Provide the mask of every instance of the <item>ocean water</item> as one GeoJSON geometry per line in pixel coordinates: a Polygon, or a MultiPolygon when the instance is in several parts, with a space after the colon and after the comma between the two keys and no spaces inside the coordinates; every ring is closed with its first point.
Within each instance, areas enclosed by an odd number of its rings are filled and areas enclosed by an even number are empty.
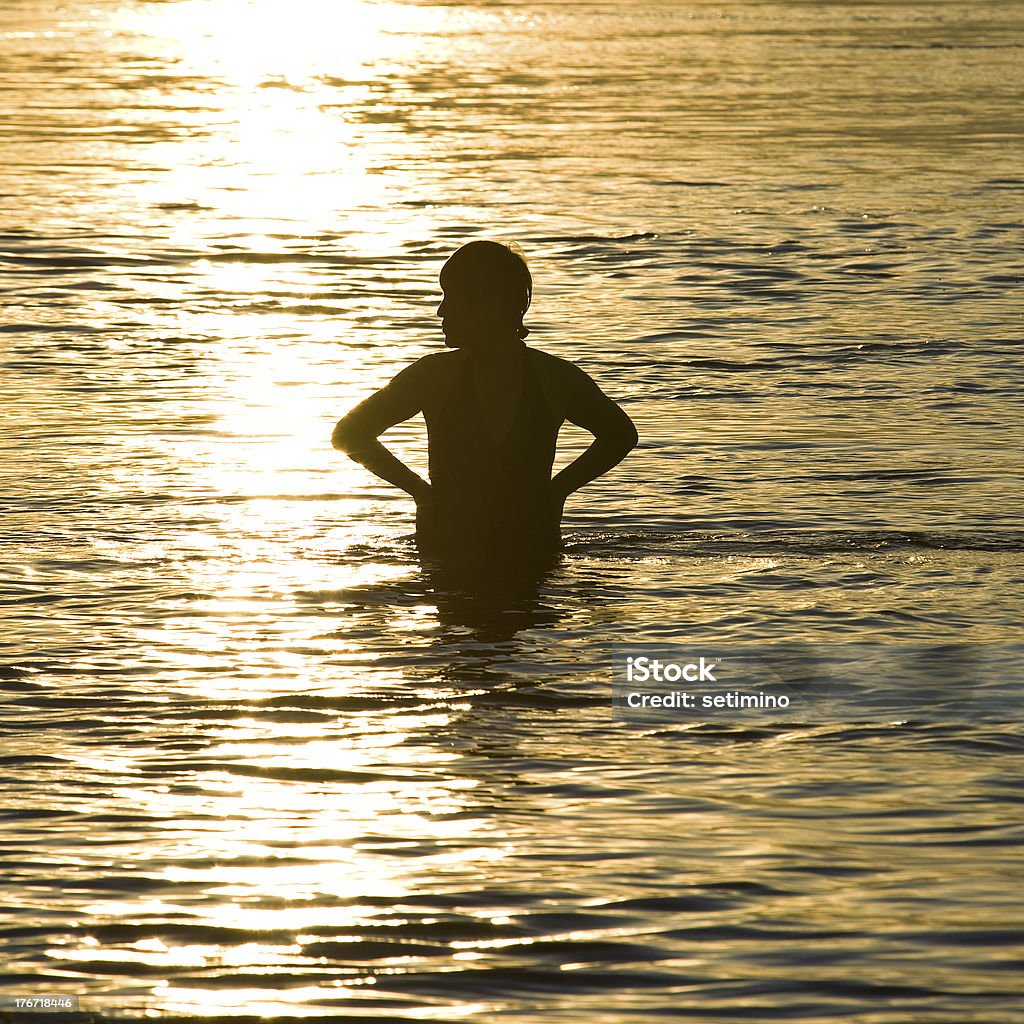
{"type": "MultiPolygon", "coordinates": [[[[32,995],[77,995],[82,1021],[126,1017],[575,1022],[795,1020],[881,1024],[1024,1021],[1021,670],[1021,495],[1024,8],[1006,1],[447,3],[282,0],[8,0],[0,8],[0,373],[4,390],[0,444],[0,771],[0,1020],[42,1020],[13,1002],[32,995]],[[580,363],[635,419],[641,443],[620,467],[569,499],[563,561],[533,592],[465,594],[437,583],[416,561],[411,502],[329,447],[332,423],[414,358],[439,348],[437,271],[457,245],[479,236],[519,240],[536,278],[529,344],[580,363]],[[760,650],[781,643],[897,656],[913,645],[988,671],[915,683],[903,714],[872,716],[671,715],[635,722],[612,712],[612,652],[635,644],[760,650]],[[1011,694],[992,714],[989,687],[1011,694]]],[[[394,450],[423,471],[426,440],[418,418],[384,435],[394,450]]],[[[893,679],[874,668],[860,675],[868,697],[884,696],[893,679]]],[[[582,451],[588,435],[565,428],[558,465],[582,451]]]]}

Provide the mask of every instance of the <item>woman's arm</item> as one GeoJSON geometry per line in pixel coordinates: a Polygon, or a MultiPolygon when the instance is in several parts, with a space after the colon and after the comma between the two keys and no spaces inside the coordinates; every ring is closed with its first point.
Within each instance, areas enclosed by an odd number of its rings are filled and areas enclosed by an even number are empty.
{"type": "Polygon", "coordinates": [[[563,385],[564,412],[567,419],[594,434],[594,440],[585,452],[555,475],[551,482],[555,500],[561,503],[573,492],[616,466],[637,445],[638,435],[632,420],[583,370],[571,363],[563,363],[564,370],[563,385]]]}
{"type": "Polygon", "coordinates": [[[408,419],[422,411],[433,379],[433,362],[437,356],[426,356],[403,370],[383,388],[360,403],[338,422],[332,434],[332,445],[379,477],[408,493],[420,503],[430,496],[430,485],[397,458],[378,440],[378,436],[394,425],[408,419]]]}

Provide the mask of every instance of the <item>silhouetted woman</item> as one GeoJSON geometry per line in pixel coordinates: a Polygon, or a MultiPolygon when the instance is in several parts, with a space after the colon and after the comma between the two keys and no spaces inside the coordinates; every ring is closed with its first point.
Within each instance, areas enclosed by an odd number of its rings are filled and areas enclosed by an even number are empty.
{"type": "Polygon", "coordinates": [[[535,570],[551,563],[560,547],[560,522],[566,496],[618,464],[637,443],[636,429],[628,416],[576,365],[524,345],[528,330],[522,322],[532,296],[532,278],[519,246],[476,240],[463,246],[446,262],[439,275],[443,298],[438,309],[446,345],[455,351],[427,355],[400,372],[388,385],[356,406],[334,429],[332,444],[382,478],[408,492],[417,502],[417,543],[423,556],[483,577],[535,570]],[[429,484],[404,465],[376,439],[382,432],[422,411],[428,430],[429,484]],[[582,455],[551,478],[557,435],[565,419],[590,431],[596,439],[582,455]]]}

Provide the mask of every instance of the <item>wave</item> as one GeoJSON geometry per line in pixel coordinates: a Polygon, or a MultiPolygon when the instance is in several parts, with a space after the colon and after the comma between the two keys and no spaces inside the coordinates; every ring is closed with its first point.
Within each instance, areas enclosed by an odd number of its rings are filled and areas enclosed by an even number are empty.
{"type": "Polygon", "coordinates": [[[565,538],[564,547],[568,555],[595,555],[609,553],[678,555],[695,557],[726,554],[823,554],[839,552],[874,552],[896,550],[929,550],[1015,552],[1024,551],[1024,529],[989,529],[982,531],[927,530],[888,530],[866,529],[850,531],[803,530],[799,533],[775,531],[742,532],[672,531],[643,530],[626,532],[574,531],[565,538]]]}

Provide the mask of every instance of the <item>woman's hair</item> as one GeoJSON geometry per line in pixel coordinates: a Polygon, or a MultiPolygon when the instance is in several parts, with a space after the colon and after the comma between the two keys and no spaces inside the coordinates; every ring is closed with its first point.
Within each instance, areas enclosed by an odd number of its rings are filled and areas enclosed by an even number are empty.
{"type": "Polygon", "coordinates": [[[486,240],[477,240],[468,243],[457,250],[445,265],[445,270],[452,269],[475,290],[488,295],[500,309],[506,310],[515,324],[520,339],[524,339],[530,332],[523,324],[523,318],[530,304],[532,296],[532,277],[523,250],[514,242],[505,243],[486,240]]]}

